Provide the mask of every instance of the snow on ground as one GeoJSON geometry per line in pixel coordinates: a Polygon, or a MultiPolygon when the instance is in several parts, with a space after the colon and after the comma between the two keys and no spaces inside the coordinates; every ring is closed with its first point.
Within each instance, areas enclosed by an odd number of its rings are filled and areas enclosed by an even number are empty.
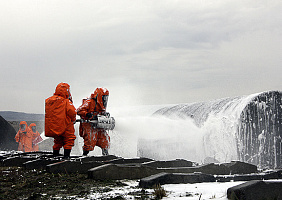
{"type": "MultiPolygon", "coordinates": [[[[212,183],[206,183],[184,184],[168,184],[160,186],[166,190],[167,196],[163,198],[164,200],[168,199],[179,200],[197,200],[214,199],[227,200],[227,189],[234,186],[244,183],[245,182],[227,182],[223,183],[216,182],[212,183]]],[[[136,192],[143,190],[138,187],[138,181],[125,181],[123,182],[129,186],[113,188],[113,190],[108,192],[94,193],[89,195],[89,199],[104,199],[105,197],[109,198],[110,197],[115,198],[113,197],[121,196],[126,199],[135,199],[136,195],[136,192]]],[[[146,192],[151,199],[153,199],[153,189],[146,189],[146,192]]]]}
{"type": "Polygon", "coordinates": [[[165,185],[163,186],[166,191],[168,191],[168,197],[162,199],[171,199],[178,200],[176,199],[184,200],[188,199],[186,200],[202,199],[200,200],[209,199],[216,199],[227,200],[227,189],[234,186],[244,183],[245,182],[229,182],[221,183],[218,182],[214,183],[206,183],[186,184],[171,184],[165,185]]]}

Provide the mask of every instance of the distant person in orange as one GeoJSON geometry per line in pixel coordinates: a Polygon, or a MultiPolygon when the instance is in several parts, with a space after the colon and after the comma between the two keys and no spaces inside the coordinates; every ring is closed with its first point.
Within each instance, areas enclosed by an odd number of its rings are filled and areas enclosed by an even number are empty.
{"type": "Polygon", "coordinates": [[[45,100],[45,136],[54,138],[53,153],[54,156],[58,156],[61,147],[65,148],[64,149],[64,157],[69,159],[71,150],[74,145],[74,142],[76,138],[75,134],[74,123],[76,119],[76,110],[72,102],[72,97],[70,91],[70,86],[66,83],[59,83],[56,88],[54,95],[50,97],[45,100]]]}
{"type": "Polygon", "coordinates": [[[86,121],[87,120],[93,119],[97,119],[97,115],[107,115],[106,110],[108,100],[109,92],[106,88],[97,88],[91,96],[91,97],[85,100],[83,100],[83,104],[77,109],[77,114],[81,117],[82,121],[80,125],[80,136],[83,137],[84,141],[83,151],[83,155],[88,155],[89,151],[93,151],[95,146],[99,146],[102,150],[102,155],[108,155],[108,151],[110,143],[110,138],[106,130],[92,126],[91,123],[86,121]]]}
{"type": "Polygon", "coordinates": [[[38,143],[42,141],[43,140],[40,135],[38,131],[37,130],[36,125],[35,123],[31,123],[29,126],[29,130],[32,136],[32,148],[33,150],[31,151],[39,151],[39,148],[38,143]]]}
{"type": "Polygon", "coordinates": [[[20,124],[19,130],[16,135],[15,138],[16,142],[20,143],[19,144],[18,149],[18,151],[29,152],[33,151],[32,144],[32,134],[30,132],[27,124],[26,121],[21,121],[20,124]]]}

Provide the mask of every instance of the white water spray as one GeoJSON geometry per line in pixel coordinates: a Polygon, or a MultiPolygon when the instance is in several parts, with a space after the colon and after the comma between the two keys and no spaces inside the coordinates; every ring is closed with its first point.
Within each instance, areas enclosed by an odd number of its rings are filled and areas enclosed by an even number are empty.
{"type": "MultiPolygon", "coordinates": [[[[215,104],[214,102],[207,103],[207,109],[197,110],[200,116],[192,116],[195,118],[185,117],[182,115],[172,114],[168,117],[161,115],[152,115],[155,111],[164,106],[146,108],[142,107],[130,108],[126,111],[116,112],[116,128],[111,137],[111,149],[110,153],[124,157],[129,157],[144,156],[159,160],[184,159],[194,161],[202,164],[206,158],[211,158],[220,162],[229,162],[232,160],[238,160],[237,141],[238,124],[241,112],[249,101],[257,94],[246,97],[237,98],[221,101],[215,104]],[[199,124],[199,121],[204,122],[199,124]]],[[[178,105],[178,111],[186,107],[178,105]]]]}
{"type": "Polygon", "coordinates": [[[203,149],[201,148],[203,140],[203,134],[199,128],[193,123],[191,119],[181,120],[171,119],[163,117],[151,116],[145,116],[141,117],[117,118],[117,123],[120,123],[111,137],[111,150],[115,155],[119,155],[125,157],[134,157],[139,156],[138,150],[144,148],[149,142],[151,154],[155,155],[155,159],[166,160],[180,158],[189,158],[195,160],[197,155],[199,156],[203,154],[203,149]],[[145,140],[145,144],[141,142],[145,140]],[[174,153],[177,152],[177,155],[174,153]]]}
{"type": "MultiPolygon", "coordinates": [[[[238,159],[237,150],[236,137],[237,119],[241,112],[235,112],[237,104],[231,101],[222,111],[215,113],[211,112],[205,121],[201,126],[193,119],[189,117],[170,116],[169,118],[161,115],[151,115],[156,111],[164,106],[155,106],[147,107],[145,106],[114,109],[109,112],[115,117],[116,125],[114,131],[109,131],[111,142],[109,153],[118,156],[126,158],[138,157],[143,156],[159,160],[185,159],[200,163],[203,163],[206,157],[212,158],[221,162],[226,162],[238,159]]],[[[76,146],[82,149],[83,143],[83,139],[77,135],[77,141],[76,146]]],[[[99,147],[95,147],[95,150],[88,155],[101,155],[101,151],[99,147]]],[[[242,102],[238,105],[244,105],[242,102]]]]}

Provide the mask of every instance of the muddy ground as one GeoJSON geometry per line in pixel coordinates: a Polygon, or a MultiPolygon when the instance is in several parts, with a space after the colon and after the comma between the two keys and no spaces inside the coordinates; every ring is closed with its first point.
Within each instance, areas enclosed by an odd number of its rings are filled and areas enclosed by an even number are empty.
{"type": "MultiPolygon", "coordinates": [[[[125,199],[125,197],[121,195],[117,195],[111,196],[107,195],[109,191],[114,190],[113,188],[126,186],[126,184],[120,181],[99,181],[87,178],[87,174],[53,174],[49,173],[44,170],[26,170],[20,167],[0,167],[0,199],[72,199],[95,199],[90,195],[94,193],[100,193],[103,197],[100,199],[125,199]]],[[[154,199],[153,196],[146,191],[140,188],[136,188],[135,192],[131,194],[131,199],[154,199]]]]}

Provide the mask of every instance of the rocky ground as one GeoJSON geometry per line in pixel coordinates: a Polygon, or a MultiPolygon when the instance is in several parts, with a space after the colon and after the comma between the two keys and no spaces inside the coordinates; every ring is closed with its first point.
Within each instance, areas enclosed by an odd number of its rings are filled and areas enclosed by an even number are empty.
{"type": "MultiPolygon", "coordinates": [[[[20,167],[0,167],[0,199],[74,199],[95,199],[92,194],[99,194],[99,199],[126,199],[123,195],[114,194],[117,187],[131,187],[121,181],[99,181],[87,178],[87,174],[54,174],[48,173],[44,170],[26,170],[20,167]],[[113,193],[109,193],[112,189],[113,193]]],[[[153,194],[139,188],[133,188],[134,192],[129,193],[129,198],[136,199],[153,199],[155,198],[153,194]]]]}

